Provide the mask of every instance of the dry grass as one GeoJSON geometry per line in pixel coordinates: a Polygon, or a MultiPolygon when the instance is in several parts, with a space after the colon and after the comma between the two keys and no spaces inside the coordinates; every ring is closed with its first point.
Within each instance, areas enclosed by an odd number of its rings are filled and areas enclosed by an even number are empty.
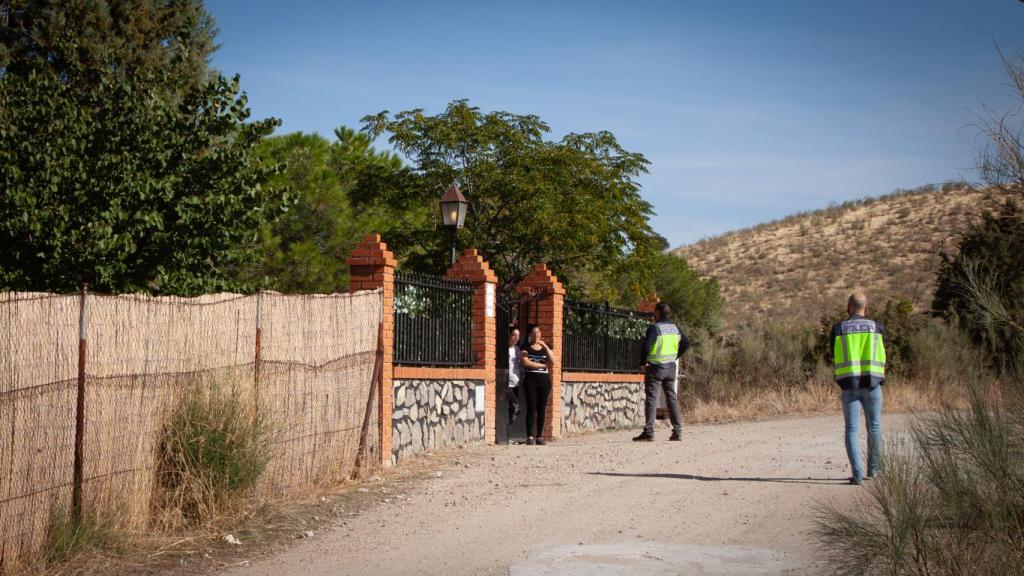
{"type": "Polygon", "coordinates": [[[726,325],[735,328],[747,325],[754,318],[761,322],[771,319],[802,322],[812,321],[840,307],[846,296],[855,286],[867,290],[875,303],[897,296],[908,297],[919,311],[930,307],[941,251],[953,252],[961,234],[987,204],[985,192],[965,189],[958,184],[929,187],[846,203],[707,239],[675,250],[702,274],[718,277],[727,305],[722,315],[726,325]]]}
{"type": "Polygon", "coordinates": [[[272,454],[273,428],[266,416],[257,410],[251,386],[200,381],[191,386],[168,420],[161,442],[157,474],[159,489],[154,492],[154,516],[149,524],[171,530],[187,526],[208,525],[225,516],[233,517],[262,475],[272,454]]]}
{"type": "Polygon", "coordinates": [[[1024,482],[1024,460],[1021,453],[1024,442],[1024,430],[1019,393],[1012,387],[992,392],[983,387],[972,387],[966,405],[950,407],[914,419],[906,438],[890,441],[883,452],[881,477],[868,484],[855,505],[831,503],[818,504],[813,534],[830,572],[843,575],[895,575],[934,576],[975,574],[1024,574],[1024,500],[1019,489],[1024,482]]]}
{"type": "MultiPolygon", "coordinates": [[[[839,387],[832,381],[812,380],[803,383],[788,385],[769,385],[761,387],[744,387],[729,395],[702,399],[686,390],[684,385],[680,399],[685,423],[719,423],[804,415],[835,413],[840,411],[839,387]]],[[[884,410],[890,413],[909,413],[934,411],[949,405],[962,406],[967,402],[962,386],[921,380],[915,381],[891,380],[884,387],[884,410]]]]}

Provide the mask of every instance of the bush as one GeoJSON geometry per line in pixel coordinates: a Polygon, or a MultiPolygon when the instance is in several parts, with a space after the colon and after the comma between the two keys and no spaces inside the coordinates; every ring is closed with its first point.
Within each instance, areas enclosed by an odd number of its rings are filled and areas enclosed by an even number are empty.
{"type": "Polygon", "coordinates": [[[961,240],[956,257],[945,256],[938,275],[938,282],[933,307],[939,314],[962,323],[975,341],[984,347],[993,363],[1004,374],[1013,377],[1024,377],[1024,334],[1019,328],[995,321],[992,312],[993,304],[1004,307],[1006,312],[1018,318],[1024,317],[1024,210],[1016,202],[1009,200],[1002,204],[997,211],[989,213],[961,240]],[[982,298],[997,302],[981,302],[982,298]],[[979,284],[987,289],[978,291],[979,284]]]}
{"type": "Polygon", "coordinates": [[[161,505],[169,525],[206,523],[213,520],[254,486],[264,470],[270,457],[271,434],[266,418],[256,411],[252,399],[243,397],[224,386],[197,384],[191,387],[171,416],[163,435],[158,471],[161,505]]]}
{"type": "Polygon", "coordinates": [[[54,511],[51,518],[43,561],[48,565],[58,564],[88,552],[114,549],[123,544],[122,534],[118,530],[116,526],[115,514],[103,514],[93,511],[84,513],[81,522],[76,524],[68,510],[54,511]]]}
{"type": "Polygon", "coordinates": [[[1024,415],[1019,397],[1004,406],[999,398],[976,387],[971,392],[970,411],[947,409],[917,421],[911,431],[911,447],[890,444],[883,456],[883,474],[868,484],[862,504],[849,513],[829,505],[819,507],[814,533],[824,557],[837,574],[941,575],[966,574],[1024,574],[1024,415]]]}

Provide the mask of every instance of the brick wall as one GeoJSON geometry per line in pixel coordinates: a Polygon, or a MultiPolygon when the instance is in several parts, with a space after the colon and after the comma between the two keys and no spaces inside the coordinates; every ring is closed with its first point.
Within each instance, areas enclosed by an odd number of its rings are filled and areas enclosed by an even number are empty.
{"type": "Polygon", "coordinates": [[[529,273],[517,286],[517,291],[522,295],[541,294],[538,309],[537,323],[541,330],[542,336],[554,353],[553,365],[551,369],[552,392],[546,413],[544,436],[549,439],[561,437],[562,387],[562,371],[561,364],[564,288],[556,276],[543,264],[536,264],[529,273]]]}
{"type": "Polygon", "coordinates": [[[378,391],[379,429],[381,464],[388,467],[391,463],[392,435],[391,415],[393,410],[392,402],[394,319],[394,273],[396,262],[392,253],[378,234],[370,234],[357,244],[347,262],[350,268],[350,291],[370,290],[381,288],[383,292],[381,335],[382,357],[381,387],[378,391]]]}

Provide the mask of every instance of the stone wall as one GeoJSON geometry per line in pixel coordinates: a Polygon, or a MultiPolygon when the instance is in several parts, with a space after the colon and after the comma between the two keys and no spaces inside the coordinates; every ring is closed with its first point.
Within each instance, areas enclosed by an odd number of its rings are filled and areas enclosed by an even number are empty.
{"type": "Polygon", "coordinates": [[[484,437],[484,398],[477,398],[484,393],[484,380],[395,380],[393,386],[392,443],[392,463],[397,463],[401,458],[435,448],[448,447],[482,441],[484,437]]]}
{"type": "Polygon", "coordinates": [[[566,433],[575,433],[608,429],[642,426],[644,417],[644,388],[641,382],[562,382],[562,430],[566,433]]]}

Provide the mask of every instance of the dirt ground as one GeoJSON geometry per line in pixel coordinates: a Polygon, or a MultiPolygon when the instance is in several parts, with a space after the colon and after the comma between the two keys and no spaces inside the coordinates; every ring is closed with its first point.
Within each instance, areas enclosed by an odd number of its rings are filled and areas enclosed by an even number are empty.
{"type": "MultiPolygon", "coordinates": [[[[389,482],[388,475],[366,489],[379,503],[270,555],[254,552],[248,561],[244,545],[237,550],[243,560],[219,574],[293,576],[319,574],[344,575],[406,575],[563,574],[570,575],[633,574],[755,575],[820,573],[809,534],[814,502],[837,501],[851,506],[862,489],[845,483],[849,473],[841,438],[842,418],[837,415],[684,428],[684,442],[667,442],[668,429],[660,429],[655,443],[631,443],[635,431],[614,431],[575,437],[541,446],[476,446],[435,455],[436,469],[416,482],[389,482]]],[[[903,418],[890,416],[882,423],[888,433],[903,426],[903,418]]]]}

